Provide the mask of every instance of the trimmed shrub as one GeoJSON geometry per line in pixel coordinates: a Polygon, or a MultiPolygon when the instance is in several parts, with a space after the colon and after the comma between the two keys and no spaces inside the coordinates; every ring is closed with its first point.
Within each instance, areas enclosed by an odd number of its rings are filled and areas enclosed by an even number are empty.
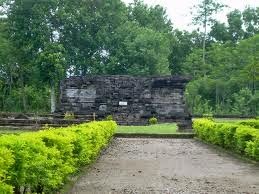
{"type": "Polygon", "coordinates": [[[212,120],[206,119],[199,119],[199,123],[197,119],[196,121],[198,122],[193,122],[193,127],[196,134],[200,139],[209,141],[210,137],[210,133],[211,133],[215,126],[214,122],[212,120]]]}
{"type": "Polygon", "coordinates": [[[245,151],[246,155],[259,161],[259,136],[256,136],[254,141],[251,141],[247,142],[247,145],[245,151]]]}
{"type": "Polygon", "coordinates": [[[239,126],[236,131],[235,135],[234,139],[235,137],[236,142],[235,146],[236,151],[240,153],[244,153],[248,142],[252,141],[252,143],[255,139],[258,134],[259,136],[259,131],[257,129],[245,126],[239,126]]]}
{"type": "Polygon", "coordinates": [[[9,177],[7,175],[10,169],[10,168],[14,163],[14,157],[10,150],[6,148],[0,148],[0,182],[0,193],[7,194],[11,194],[13,190],[12,186],[5,183],[4,182],[8,181],[9,177]]]}
{"type": "Polygon", "coordinates": [[[250,119],[252,120],[247,120],[239,122],[239,124],[249,126],[254,128],[259,129],[259,120],[257,119],[250,119]]]}
{"type": "Polygon", "coordinates": [[[249,126],[246,126],[240,123],[239,124],[231,123],[217,123],[211,120],[207,119],[198,119],[193,121],[193,127],[197,137],[207,142],[224,147],[225,148],[230,149],[237,152],[241,154],[245,153],[248,156],[256,160],[259,160],[259,130],[249,126]]]}
{"type": "Polygon", "coordinates": [[[158,119],[154,117],[153,117],[148,120],[149,124],[150,125],[154,125],[158,123],[158,119]]]}
{"type": "Polygon", "coordinates": [[[41,131],[33,133],[24,133],[20,135],[4,135],[0,137],[0,193],[26,193],[26,191],[30,191],[32,193],[55,193],[61,188],[69,175],[79,170],[82,165],[86,165],[94,161],[100,152],[101,149],[106,146],[113,135],[116,127],[116,123],[112,121],[105,121],[101,122],[95,122],[72,126],[64,128],[51,128],[41,131]]]}

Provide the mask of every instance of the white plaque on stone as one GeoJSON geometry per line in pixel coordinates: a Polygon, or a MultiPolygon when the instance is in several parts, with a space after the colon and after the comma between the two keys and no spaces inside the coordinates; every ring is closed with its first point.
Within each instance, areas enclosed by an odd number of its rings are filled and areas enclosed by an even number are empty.
{"type": "Polygon", "coordinates": [[[120,106],[127,106],[129,104],[127,102],[121,101],[119,103],[120,106]]]}

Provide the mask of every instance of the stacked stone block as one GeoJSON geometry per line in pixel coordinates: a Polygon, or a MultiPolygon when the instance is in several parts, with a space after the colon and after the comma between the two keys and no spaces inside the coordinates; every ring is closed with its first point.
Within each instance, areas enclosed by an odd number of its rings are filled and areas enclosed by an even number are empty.
{"type": "Polygon", "coordinates": [[[174,77],[170,76],[158,77],[144,77],[122,76],[88,76],[86,77],[71,77],[66,79],[61,82],[61,90],[59,111],[63,113],[70,111],[76,114],[85,114],[87,115],[95,113],[99,118],[103,118],[108,115],[112,115],[119,122],[125,124],[146,124],[149,118],[154,116],[161,122],[178,122],[182,128],[191,128],[191,117],[187,109],[184,99],[184,92],[186,84],[190,81],[185,77],[174,77]]]}

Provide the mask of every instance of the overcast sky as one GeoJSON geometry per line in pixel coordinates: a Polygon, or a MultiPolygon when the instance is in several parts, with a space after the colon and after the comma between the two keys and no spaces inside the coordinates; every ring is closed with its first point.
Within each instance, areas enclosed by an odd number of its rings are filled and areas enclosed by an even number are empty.
{"type": "MultiPolygon", "coordinates": [[[[175,28],[178,28],[182,30],[190,30],[194,29],[194,27],[188,25],[192,22],[192,17],[190,13],[190,9],[196,4],[197,4],[202,1],[200,0],[144,0],[144,2],[150,5],[155,5],[159,4],[167,9],[167,13],[169,17],[173,23],[175,28]]],[[[243,10],[246,6],[259,7],[259,0],[222,0],[220,1],[229,6],[229,8],[224,8],[226,9],[217,15],[217,19],[222,21],[225,22],[226,20],[226,14],[230,11],[236,9],[243,10]]],[[[134,2],[133,1],[133,0],[122,0],[126,3],[134,2]]]]}

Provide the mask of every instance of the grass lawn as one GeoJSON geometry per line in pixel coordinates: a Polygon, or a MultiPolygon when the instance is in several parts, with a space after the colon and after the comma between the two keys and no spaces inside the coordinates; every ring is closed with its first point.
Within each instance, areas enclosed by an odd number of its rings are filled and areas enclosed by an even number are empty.
{"type": "Polygon", "coordinates": [[[30,132],[34,130],[29,130],[23,129],[25,130],[20,129],[16,129],[4,128],[0,128],[0,135],[7,134],[18,134],[26,132],[30,132]]]}
{"type": "Polygon", "coordinates": [[[178,128],[176,123],[166,123],[164,124],[160,124],[145,126],[118,126],[116,133],[126,133],[124,134],[131,133],[137,133],[154,134],[173,134],[177,133],[177,130],[178,128]]]}
{"type": "MultiPolygon", "coordinates": [[[[124,134],[131,133],[135,133],[154,134],[173,134],[177,133],[177,130],[178,128],[176,123],[166,123],[164,124],[160,124],[145,126],[118,126],[116,133],[126,133],[124,134]]],[[[25,130],[17,129],[0,128],[0,136],[4,134],[19,134],[25,132],[33,131],[34,130],[29,130],[23,129],[25,130]]]]}

